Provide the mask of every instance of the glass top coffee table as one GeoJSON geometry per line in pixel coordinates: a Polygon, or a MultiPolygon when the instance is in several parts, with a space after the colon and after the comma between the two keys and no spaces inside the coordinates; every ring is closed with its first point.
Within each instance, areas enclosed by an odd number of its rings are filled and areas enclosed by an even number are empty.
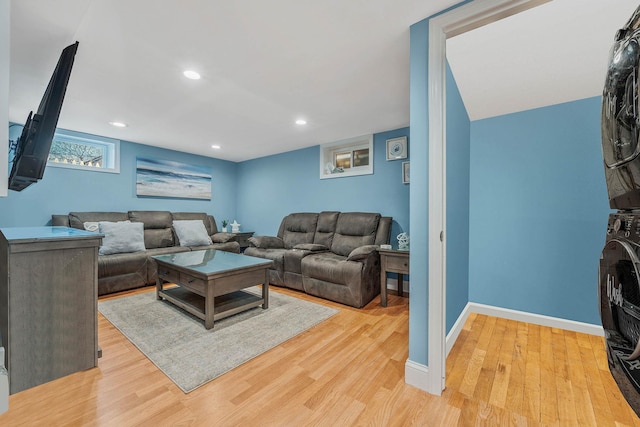
{"type": "Polygon", "coordinates": [[[216,250],[203,250],[152,256],[157,263],[157,273],[156,295],[159,300],[165,300],[204,320],[206,329],[212,329],[215,321],[260,305],[264,309],[268,309],[268,270],[272,263],[271,260],[216,250]],[[262,296],[241,290],[262,283],[262,296]],[[166,283],[178,285],[165,288],[166,283]]]}

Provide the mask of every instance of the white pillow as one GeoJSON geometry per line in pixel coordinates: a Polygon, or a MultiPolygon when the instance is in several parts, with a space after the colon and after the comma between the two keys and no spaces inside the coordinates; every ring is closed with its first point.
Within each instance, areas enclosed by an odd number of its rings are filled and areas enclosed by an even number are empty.
{"type": "Polygon", "coordinates": [[[94,232],[98,232],[99,230],[99,222],[84,222],[83,225],[85,230],[87,231],[94,232]]]}
{"type": "Polygon", "coordinates": [[[139,222],[110,222],[102,221],[98,223],[99,225],[99,232],[105,235],[99,250],[99,255],[145,251],[143,223],[139,222]]]}
{"type": "Polygon", "coordinates": [[[212,241],[206,230],[203,220],[173,220],[173,227],[179,240],[180,246],[198,246],[211,245],[212,241]]]}

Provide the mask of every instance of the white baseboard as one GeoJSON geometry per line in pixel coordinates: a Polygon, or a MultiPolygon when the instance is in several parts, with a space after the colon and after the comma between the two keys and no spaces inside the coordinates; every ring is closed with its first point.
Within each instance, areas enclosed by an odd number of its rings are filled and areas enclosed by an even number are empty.
{"type": "Polygon", "coordinates": [[[407,359],[405,363],[405,383],[425,391],[429,391],[429,379],[428,366],[417,363],[407,359]]]}
{"type": "Polygon", "coordinates": [[[459,335],[470,313],[474,313],[503,318],[550,327],[599,336],[604,336],[604,331],[601,325],[597,325],[532,313],[509,309],[476,303],[469,302],[465,307],[448,334],[446,338],[446,354],[448,355],[459,335]]]}

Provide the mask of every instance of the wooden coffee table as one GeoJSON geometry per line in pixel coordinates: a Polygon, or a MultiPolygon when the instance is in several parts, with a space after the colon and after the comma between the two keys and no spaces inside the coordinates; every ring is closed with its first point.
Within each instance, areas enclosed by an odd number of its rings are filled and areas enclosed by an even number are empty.
{"type": "Polygon", "coordinates": [[[260,305],[264,309],[268,309],[268,270],[272,263],[271,260],[210,249],[155,256],[152,256],[157,263],[157,273],[156,295],[159,300],[163,299],[204,320],[205,328],[212,329],[215,321],[260,305]],[[262,283],[262,296],[241,290],[262,283]],[[168,282],[178,286],[165,287],[168,282]]]}

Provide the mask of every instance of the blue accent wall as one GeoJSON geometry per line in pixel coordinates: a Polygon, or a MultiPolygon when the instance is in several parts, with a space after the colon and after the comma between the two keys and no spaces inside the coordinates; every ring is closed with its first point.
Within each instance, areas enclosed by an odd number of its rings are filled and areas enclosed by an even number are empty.
{"type": "Polygon", "coordinates": [[[600,137],[600,96],[577,101],[471,122],[470,260],[469,264],[470,300],[474,302],[600,325],[598,308],[597,273],[600,252],[604,244],[609,207],[602,161],[600,137]]]}
{"type": "MultiPolygon", "coordinates": [[[[386,139],[410,135],[408,127],[395,130],[374,134],[374,174],[340,178],[320,179],[320,147],[316,146],[246,161],[238,164],[238,197],[237,204],[238,220],[244,230],[256,231],[256,235],[275,235],[284,216],[293,212],[317,212],[326,210],[376,212],[393,217],[392,240],[402,231],[409,232],[409,184],[402,184],[402,162],[410,159],[386,161],[386,139]]],[[[413,149],[409,140],[409,156],[413,149]]]]}
{"type": "MultiPolygon", "coordinates": [[[[127,142],[121,140],[120,149],[120,174],[79,170],[54,167],[46,167],[43,179],[20,192],[10,191],[7,198],[0,198],[0,227],[49,225],[52,214],[63,214],[73,211],[106,211],[157,210],[196,212],[205,212],[214,215],[220,228],[222,219],[233,219],[236,215],[236,199],[237,163],[127,142]],[[212,175],[212,200],[206,200],[136,197],[136,156],[174,161],[210,167],[212,175]]],[[[11,126],[9,139],[17,139],[22,131],[22,126],[11,126]]]]}
{"type": "Polygon", "coordinates": [[[470,180],[470,149],[471,127],[470,121],[452,72],[447,63],[446,74],[446,115],[447,119],[446,128],[446,197],[447,201],[446,226],[446,331],[448,334],[469,301],[469,220],[470,180]]]}

